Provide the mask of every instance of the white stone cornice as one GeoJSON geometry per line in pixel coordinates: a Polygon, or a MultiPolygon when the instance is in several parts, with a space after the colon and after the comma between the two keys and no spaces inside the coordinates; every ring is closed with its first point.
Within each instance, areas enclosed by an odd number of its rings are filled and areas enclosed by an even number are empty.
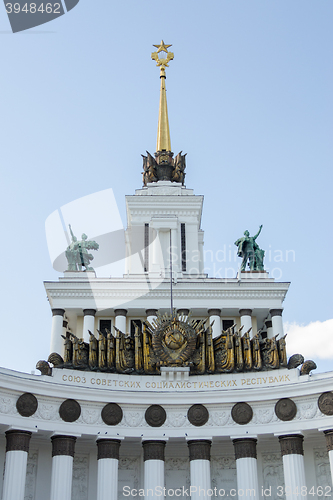
{"type": "MultiPolygon", "coordinates": [[[[139,294],[143,294],[150,298],[164,296],[169,293],[170,286],[168,281],[161,282],[157,280],[138,280],[125,279],[121,281],[110,279],[106,281],[93,280],[84,282],[74,282],[70,280],[66,281],[63,279],[58,282],[44,282],[47,293],[51,296],[78,296],[85,297],[93,295],[96,296],[112,296],[122,294],[129,297],[136,296],[139,294]],[[155,289],[148,291],[149,283],[158,285],[155,289]]],[[[283,300],[289,288],[289,283],[264,283],[260,282],[242,283],[228,282],[223,280],[205,279],[198,281],[194,280],[184,280],[180,279],[174,287],[173,293],[175,297],[196,297],[243,298],[279,298],[283,300]]]]}

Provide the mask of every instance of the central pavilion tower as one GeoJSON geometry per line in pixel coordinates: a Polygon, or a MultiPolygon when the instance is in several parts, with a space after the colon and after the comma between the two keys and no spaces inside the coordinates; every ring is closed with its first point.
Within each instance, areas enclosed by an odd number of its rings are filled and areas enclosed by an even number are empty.
{"type": "Polygon", "coordinates": [[[147,156],[143,156],[143,188],[136,191],[135,196],[126,196],[127,212],[127,229],[126,234],[127,256],[126,274],[131,275],[141,275],[145,273],[153,277],[165,276],[169,273],[171,256],[175,279],[186,277],[203,277],[203,232],[200,227],[202,214],[203,196],[195,196],[192,190],[186,188],[184,184],[186,163],[186,156],[180,152],[174,159],[171,144],[166,95],[166,68],[169,62],[174,58],[174,53],[167,51],[172,45],[166,45],[162,39],[160,45],[153,45],[158,49],[150,55],[160,69],[160,78],[161,82],[156,152],[154,156],[147,152],[147,156]],[[144,246],[144,253],[143,259],[140,251],[144,246]]]}

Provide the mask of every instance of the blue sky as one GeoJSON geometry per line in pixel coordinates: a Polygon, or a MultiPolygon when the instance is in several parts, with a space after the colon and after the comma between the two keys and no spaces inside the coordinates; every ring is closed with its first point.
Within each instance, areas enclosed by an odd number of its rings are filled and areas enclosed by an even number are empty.
{"type": "MultiPolygon", "coordinates": [[[[0,6],[1,98],[1,209],[2,251],[1,332],[8,349],[1,349],[0,366],[31,371],[38,360],[48,356],[51,316],[42,281],[60,276],[51,267],[46,244],[44,225],[47,217],[57,208],[78,198],[112,187],[125,226],[125,196],[141,186],[142,153],[155,151],[159,92],[158,70],[150,57],[153,47],[162,39],[172,46],[175,56],[166,75],[172,150],[188,152],[186,186],[205,196],[202,226],[205,232],[205,250],[214,252],[227,248],[247,229],[253,234],[261,223],[264,227],[258,243],[266,250],[266,267],[281,269],[281,280],[293,282],[285,302],[284,320],[299,325],[320,322],[314,336],[320,335],[320,324],[332,319],[331,263],[332,259],[332,58],[332,26],[333,4],[328,0],[245,0],[171,1],[162,5],[152,1],[92,2],[81,0],[73,10],[55,21],[22,33],[12,34],[4,7],[0,6]],[[285,261],[288,249],[296,256],[285,261]]],[[[208,260],[209,275],[223,276],[229,263],[208,260]]],[[[321,362],[321,369],[333,368],[331,359],[321,362]]]]}

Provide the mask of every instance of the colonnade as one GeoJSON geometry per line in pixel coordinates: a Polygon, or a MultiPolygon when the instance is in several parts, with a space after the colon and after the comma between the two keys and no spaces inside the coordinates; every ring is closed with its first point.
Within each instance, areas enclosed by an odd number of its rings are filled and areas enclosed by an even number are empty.
{"type": "MultiPolygon", "coordinates": [[[[65,309],[54,308],[52,312],[51,344],[50,349],[51,353],[55,352],[63,356],[64,350],[64,338],[66,333],[68,322],[64,319],[65,315],[65,309]]],[[[95,327],[96,323],[95,318],[97,310],[95,309],[83,309],[83,329],[82,334],[78,335],[86,342],[89,343],[89,331],[95,333],[96,329],[95,327]]],[[[114,311],[115,317],[115,327],[124,332],[126,332],[126,323],[127,309],[117,309],[114,311]]],[[[148,310],[152,312],[157,310],[148,310]]],[[[156,317],[156,311],[154,315],[156,317]]]]}
{"type": "MultiPolygon", "coordinates": [[[[64,319],[65,309],[53,309],[51,340],[51,352],[56,352],[63,355],[63,340],[62,335],[65,336],[67,323],[64,319]]],[[[265,324],[267,332],[267,338],[272,338],[278,335],[282,338],[283,332],[282,309],[271,309],[269,312],[272,319],[266,320],[265,324]]],[[[82,336],[85,342],[89,342],[89,335],[88,330],[95,333],[95,316],[97,311],[94,309],[83,309],[83,331],[82,336]]],[[[221,334],[222,328],[222,323],[221,319],[222,309],[209,309],[208,312],[211,324],[213,322],[212,332],[214,338],[221,334]]],[[[241,324],[244,333],[252,327],[252,309],[240,309],[239,312],[241,324]]],[[[124,333],[126,332],[126,325],[127,309],[115,309],[115,326],[124,333]]],[[[148,321],[152,322],[155,317],[156,319],[157,309],[149,309],[145,311],[148,321]]],[[[189,309],[180,309],[178,313],[185,311],[189,312],[189,309]]]]}
{"type": "MultiPolygon", "coordinates": [[[[282,309],[270,309],[269,312],[271,319],[265,321],[265,325],[267,333],[267,338],[271,339],[277,335],[281,338],[284,333],[282,315],[282,309]]],[[[217,337],[221,333],[222,327],[221,317],[222,311],[221,309],[209,309],[208,311],[210,322],[214,321],[213,328],[213,338],[217,337]]],[[[240,309],[239,312],[241,327],[243,327],[242,333],[244,333],[253,327],[252,318],[253,309],[240,309]]],[[[252,331],[250,336],[253,336],[252,331]]]]}
{"type": "MultiPolygon", "coordinates": [[[[6,454],[2,500],[24,500],[27,461],[31,432],[24,430],[8,430],[6,434],[6,454]]],[[[73,464],[77,435],[55,434],[51,437],[52,449],[52,466],[50,500],[71,500],[73,464]]],[[[298,500],[307,498],[307,489],[305,477],[303,451],[303,434],[285,434],[278,436],[283,462],[286,500],[298,500]]],[[[257,450],[257,438],[253,436],[232,438],[235,452],[238,496],[251,496],[251,500],[259,500],[260,495],[258,481],[257,450]]],[[[96,442],[97,446],[98,473],[97,484],[97,500],[116,500],[118,496],[118,467],[121,438],[98,438],[96,442]]],[[[211,496],[210,454],[212,438],[187,438],[189,454],[191,487],[190,494],[192,500],[197,500],[211,496]]],[[[164,472],[166,437],[158,439],[142,438],[144,469],[144,489],[146,497],[156,500],[162,498],[165,481],[164,472]]],[[[333,459],[333,429],[324,430],[332,475],[333,459]]]]}

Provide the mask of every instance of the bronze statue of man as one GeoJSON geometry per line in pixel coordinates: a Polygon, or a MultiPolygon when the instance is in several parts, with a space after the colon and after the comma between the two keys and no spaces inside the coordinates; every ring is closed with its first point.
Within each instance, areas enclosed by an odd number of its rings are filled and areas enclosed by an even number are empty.
{"type": "Polygon", "coordinates": [[[235,244],[238,248],[238,256],[242,258],[241,271],[245,271],[248,262],[251,271],[259,270],[263,270],[263,259],[264,251],[260,249],[256,241],[256,240],[260,233],[263,226],[261,224],[259,230],[255,236],[251,237],[249,232],[247,229],[244,233],[244,236],[236,241],[235,244]]]}

